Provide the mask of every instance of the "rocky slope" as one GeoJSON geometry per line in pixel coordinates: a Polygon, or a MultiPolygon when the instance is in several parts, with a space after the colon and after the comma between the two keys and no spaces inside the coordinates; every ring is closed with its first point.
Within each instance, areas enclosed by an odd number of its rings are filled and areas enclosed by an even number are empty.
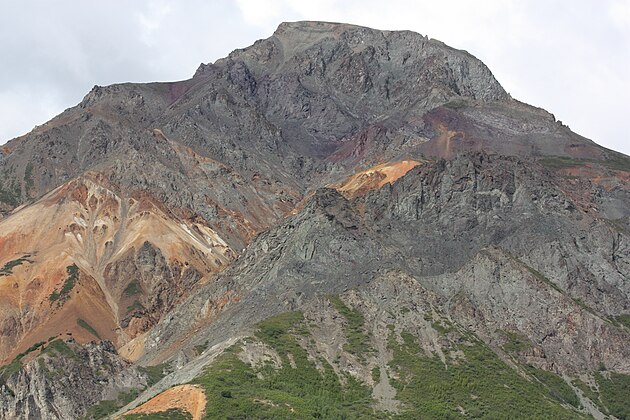
{"type": "Polygon", "coordinates": [[[4,372],[0,378],[0,417],[36,419],[49,418],[80,418],[85,415],[99,414],[98,404],[116,403],[119,398],[124,401],[135,397],[139,389],[144,387],[150,379],[147,374],[119,358],[112,344],[106,341],[98,344],[91,343],[81,347],[72,340],[64,342],[62,338],[51,337],[48,341],[41,342],[16,358],[10,370],[14,373],[4,372]]]}
{"type": "Polygon", "coordinates": [[[96,418],[137,408],[130,416],[166,411],[172,416],[370,417],[527,416],[622,418],[630,410],[621,395],[630,382],[630,218],[630,159],[571,132],[546,111],[512,100],[479,59],[413,32],[383,31],[343,24],[300,22],[281,24],[273,36],[199,69],[191,79],[178,82],[95,87],[79,105],[3,147],[0,157],[0,357],[4,363],[0,404],[4,417],[96,418]],[[95,391],[86,397],[75,392],[78,382],[47,382],[47,371],[58,369],[61,377],[77,375],[95,391]],[[167,365],[175,370],[155,385],[167,365]],[[29,392],[51,398],[29,399],[29,392]],[[65,347],[59,336],[75,340],[65,347]],[[197,396],[183,398],[182,388],[197,396]]]}
{"type": "Polygon", "coordinates": [[[7,217],[0,225],[0,262],[6,269],[2,274],[0,301],[2,305],[0,324],[0,352],[4,361],[9,361],[25,348],[58,333],[71,333],[80,343],[100,338],[111,340],[121,346],[135,336],[144,332],[172,307],[177,300],[207,273],[221,270],[236,254],[212,229],[200,224],[179,219],[168,213],[160,203],[146,196],[125,197],[100,185],[87,175],[54,190],[35,203],[7,217]]]}

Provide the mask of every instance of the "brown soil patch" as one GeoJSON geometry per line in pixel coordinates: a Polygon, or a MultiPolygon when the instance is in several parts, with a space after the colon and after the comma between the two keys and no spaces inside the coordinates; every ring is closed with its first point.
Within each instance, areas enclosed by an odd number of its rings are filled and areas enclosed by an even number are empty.
{"type": "Polygon", "coordinates": [[[356,174],[351,177],[344,183],[335,187],[339,192],[348,198],[359,196],[364,194],[371,190],[378,189],[388,183],[392,183],[403,176],[416,166],[422,164],[414,160],[403,160],[398,162],[382,164],[356,174]]]}
{"type": "MultiPolygon", "coordinates": [[[[115,332],[116,326],[112,312],[106,301],[100,288],[92,278],[82,277],[81,281],[76,284],[66,302],[49,302],[47,297],[36,306],[38,316],[23,320],[27,332],[23,335],[16,331],[18,342],[0,362],[5,363],[35,343],[48,340],[53,337],[73,338],[81,345],[92,341],[109,340],[116,343],[117,337],[115,332]],[[95,331],[98,337],[78,323],[79,318],[95,331]]],[[[25,296],[24,301],[35,301],[25,296]]],[[[4,315],[0,311],[0,316],[4,315]]]]}
{"type": "Polygon", "coordinates": [[[120,356],[132,362],[139,360],[144,354],[145,345],[146,333],[143,333],[133,339],[118,350],[120,356]]]}
{"type": "MultiPolygon", "coordinates": [[[[10,261],[28,257],[28,261],[0,277],[0,324],[8,325],[0,339],[0,363],[35,343],[56,335],[72,336],[80,343],[101,339],[112,340],[119,348],[143,330],[131,324],[126,330],[119,325],[119,308],[126,308],[130,303],[121,291],[127,286],[123,278],[108,279],[106,268],[148,242],[160,250],[170,264],[191,266],[203,274],[220,271],[229,264],[235,253],[216,231],[204,225],[176,218],[161,209],[156,200],[148,196],[135,200],[119,196],[112,190],[84,177],[63,185],[36,202],[13,213],[0,221],[0,268],[10,261]],[[68,275],[66,269],[75,263],[84,274],[63,301],[50,301],[51,294],[61,290],[68,275]]],[[[135,358],[143,352],[141,345],[130,349],[129,357],[135,358]]]]}
{"type": "Polygon", "coordinates": [[[125,414],[144,414],[164,412],[173,409],[177,409],[185,411],[192,415],[193,420],[201,420],[206,406],[206,397],[201,387],[193,385],[180,385],[169,389],[156,396],[138,407],[125,413],[125,414]]]}

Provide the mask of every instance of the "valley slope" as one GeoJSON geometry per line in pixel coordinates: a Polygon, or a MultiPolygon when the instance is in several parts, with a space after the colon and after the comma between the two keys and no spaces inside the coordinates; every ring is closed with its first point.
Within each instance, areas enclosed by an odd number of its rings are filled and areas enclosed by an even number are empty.
{"type": "Polygon", "coordinates": [[[483,63],[471,55],[409,31],[381,31],[345,24],[298,22],[281,24],[271,37],[210,64],[202,64],[191,79],[171,83],[125,84],[94,88],[81,103],[3,147],[0,158],[0,348],[0,417],[95,418],[112,415],[140,416],[164,410],[170,417],[372,417],[517,416],[565,418],[630,415],[623,389],[630,385],[630,159],[573,133],[549,113],[511,98],[483,63]],[[92,390],[85,396],[72,392],[78,383],[92,390]],[[52,398],[29,398],[34,393],[52,398]]]}

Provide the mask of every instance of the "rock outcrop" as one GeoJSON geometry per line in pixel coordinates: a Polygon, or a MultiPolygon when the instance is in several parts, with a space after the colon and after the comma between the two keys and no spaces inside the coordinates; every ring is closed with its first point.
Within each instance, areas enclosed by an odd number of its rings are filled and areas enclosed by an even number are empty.
{"type": "MultiPolygon", "coordinates": [[[[155,397],[145,408],[191,409],[200,417],[199,399],[164,406],[171,388],[194,381],[195,392],[210,392],[206,410],[218,409],[216,397],[256,404],[247,415],[285,416],[300,410],[284,400],[211,388],[217,362],[252,370],[242,378],[244,390],[266,388],[254,379],[299,366],[338,376],[329,386],[356,386],[352,404],[331,406],[330,416],[428,412],[440,417],[457,413],[472,416],[519,409],[535,417],[545,410],[559,417],[619,415],[626,408],[604,384],[624,382],[630,373],[630,159],[571,132],[549,113],[511,98],[483,63],[471,55],[409,31],[381,31],[346,24],[299,22],[282,24],[271,37],[210,64],[202,64],[191,79],[172,83],[124,84],[94,88],[80,104],[3,147],[0,156],[0,340],[1,416],[23,418],[75,418],[122,414],[155,397]],[[437,374],[442,367],[458,373],[458,406],[447,408],[441,390],[427,406],[404,389],[414,383],[415,362],[437,374]],[[469,374],[486,361],[503,376],[484,376],[483,388],[469,374]],[[146,367],[171,366],[175,370],[154,385],[146,367]],[[494,390],[517,404],[509,407],[491,399],[494,390]],[[526,389],[536,408],[511,390],[526,389]],[[276,325],[290,313],[292,325],[276,325]]],[[[327,413],[307,405],[311,416],[327,413]]]]}

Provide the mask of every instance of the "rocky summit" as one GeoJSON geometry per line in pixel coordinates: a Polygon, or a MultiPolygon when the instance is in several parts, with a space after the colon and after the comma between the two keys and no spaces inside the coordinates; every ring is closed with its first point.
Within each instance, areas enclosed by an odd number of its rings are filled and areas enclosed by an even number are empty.
{"type": "Polygon", "coordinates": [[[95,86],[79,104],[0,149],[0,419],[182,418],[591,418],[630,419],[630,158],[572,132],[548,112],[511,98],[480,59],[415,32],[377,30],[345,24],[300,22],[281,24],[274,34],[211,64],[201,64],[191,79],[176,82],[95,86]]]}

